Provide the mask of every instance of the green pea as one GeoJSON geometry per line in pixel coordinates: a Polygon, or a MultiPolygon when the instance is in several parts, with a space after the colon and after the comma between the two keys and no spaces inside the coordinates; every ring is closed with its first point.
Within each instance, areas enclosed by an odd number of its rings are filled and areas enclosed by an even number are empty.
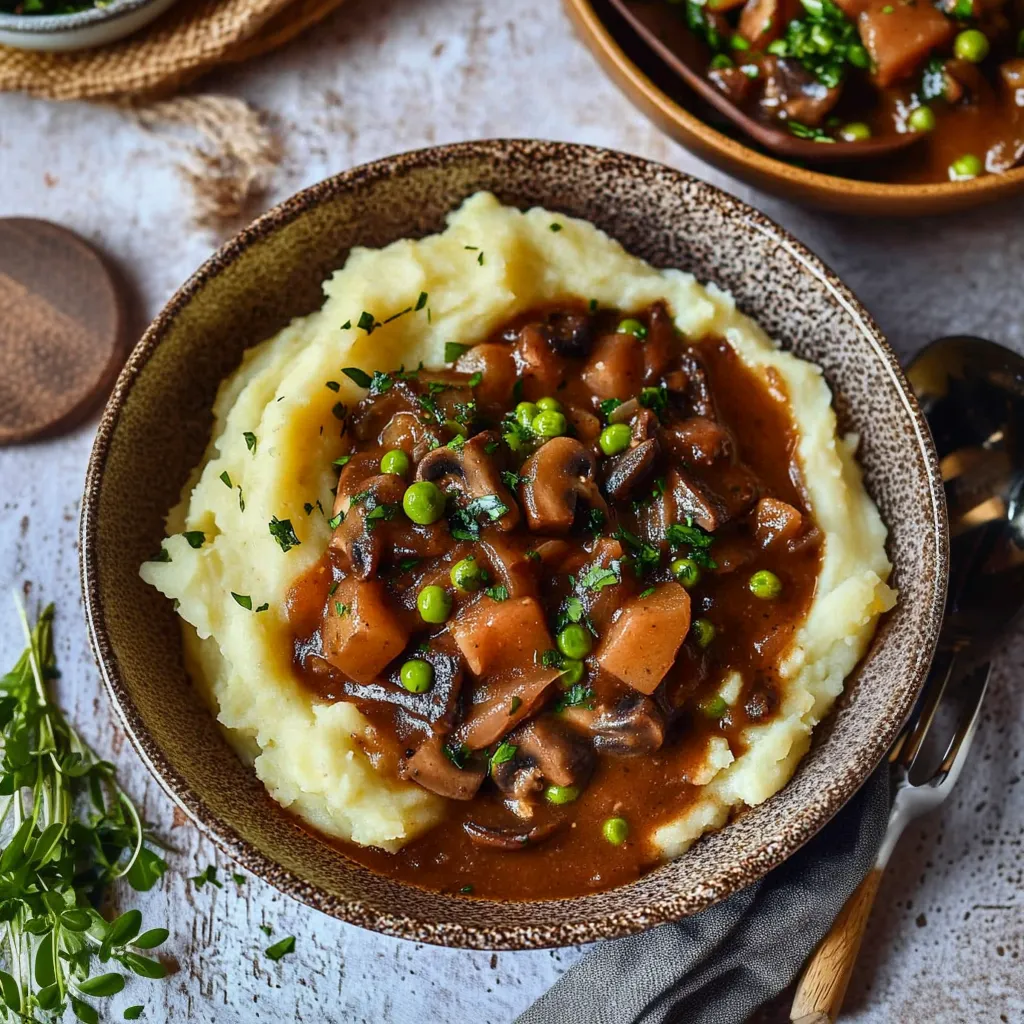
{"type": "Polygon", "coordinates": [[[452,606],[452,598],[442,586],[430,585],[422,589],[417,597],[417,607],[421,617],[426,623],[437,624],[445,622],[450,614],[452,606]]]}
{"type": "Polygon", "coordinates": [[[408,691],[414,693],[424,693],[432,687],[434,680],[434,670],[432,665],[423,659],[412,659],[402,664],[400,671],[400,677],[401,685],[408,691]]]}
{"type": "Polygon", "coordinates": [[[515,408],[514,415],[517,422],[523,427],[527,429],[531,429],[532,421],[540,410],[537,405],[531,402],[524,401],[517,404],[515,408]]]}
{"type": "Polygon", "coordinates": [[[716,634],[716,628],[710,621],[704,618],[699,618],[691,622],[691,631],[699,648],[705,648],[709,646],[713,640],[716,634]]]}
{"type": "Polygon", "coordinates": [[[570,624],[558,633],[556,640],[559,651],[568,658],[578,660],[585,658],[590,652],[592,648],[592,640],[590,634],[581,624],[570,624]]]}
{"type": "Polygon", "coordinates": [[[931,132],[936,126],[936,117],[933,110],[929,106],[923,105],[912,110],[907,120],[907,124],[910,129],[915,132],[931,132]]]}
{"type": "Polygon", "coordinates": [[[865,47],[859,44],[856,44],[849,47],[846,53],[846,60],[853,66],[863,69],[867,69],[870,65],[870,57],[865,47]]]}
{"type": "Polygon", "coordinates": [[[532,431],[540,437],[555,437],[564,435],[567,428],[566,417],[560,412],[550,410],[539,412],[531,424],[532,431]]]}
{"type": "MultiPolygon", "coordinates": [[[[717,54],[711,60],[709,66],[710,70],[721,70],[733,67],[734,63],[728,55],[724,54],[717,54]]],[[[619,328],[619,333],[633,333],[630,331],[623,331],[621,324],[619,328]]],[[[634,321],[624,321],[624,323],[629,322],[636,322],[634,321]]]]}
{"type": "Polygon", "coordinates": [[[570,658],[566,658],[563,662],[562,669],[562,674],[559,681],[561,686],[567,690],[578,683],[582,680],[585,670],[584,663],[580,660],[570,658]]]}
{"type": "Polygon", "coordinates": [[[981,160],[975,154],[966,154],[953,161],[949,168],[949,176],[951,180],[966,180],[975,178],[981,174],[984,168],[981,160]]]}
{"type": "Polygon", "coordinates": [[[760,599],[770,600],[778,597],[782,590],[782,583],[778,576],[769,570],[761,570],[756,572],[750,577],[748,585],[752,594],[760,599]]]}
{"type": "Polygon", "coordinates": [[[701,570],[697,563],[689,558],[680,558],[673,561],[670,565],[670,570],[682,586],[687,589],[695,587],[701,579],[701,570]]]}
{"type": "Polygon", "coordinates": [[[610,843],[617,846],[623,844],[627,838],[629,833],[629,825],[625,818],[619,817],[613,817],[604,821],[602,828],[603,837],[610,843]]]}
{"type": "Polygon", "coordinates": [[[872,134],[870,126],[862,122],[852,122],[843,126],[839,131],[839,135],[842,140],[848,142],[852,142],[865,141],[871,138],[872,134]]]}
{"type": "Polygon", "coordinates": [[[570,803],[576,800],[580,794],[580,788],[574,785],[564,786],[550,785],[545,788],[544,794],[546,801],[554,805],[561,805],[570,803]]]}
{"type": "Polygon", "coordinates": [[[954,40],[954,55],[959,59],[973,63],[979,63],[986,58],[990,50],[990,44],[984,33],[977,29],[967,29],[959,33],[954,40]]]}
{"type": "Polygon", "coordinates": [[[418,524],[429,525],[442,517],[445,510],[445,497],[438,487],[434,483],[427,481],[418,481],[407,488],[403,496],[403,508],[409,519],[418,524]]]}
{"type": "Polygon", "coordinates": [[[599,446],[605,454],[611,456],[626,450],[629,446],[632,436],[630,427],[622,422],[606,426],[599,436],[599,446]]]}
{"type": "MultiPolygon", "coordinates": [[[[642,341],[646,338],[648,333],[647,329],[639,320],[632,318],[628,318],[621,321],[617,327],[617,333],[628,334],[633,336],[642,341]]],[[[730,60],[729,67],[733,63],[730,60]]]]}
{"type": "Polygon", "coordinates": [[[380,460],[380,468],[382,473],[404,477],[408,472],[412,463],[406,452],[400,449],[389,450],[380,460]]]}
{"type": "Polygon", "coordinates": [[[728,710],[728,705],[724,699],[717,695],[712,697],[704,699],[698,703],[698,707],[702,714],[709,718],[717,720],[722,718],[728,710]]]}
{"type": "Polygon", "coordinates": [[[463,592],[474,592],[479,589],[483,581],[483,572],[473,556],[468,556],[455,564],[450,571],[450,578],[453,585],[463,592]]]}
{"type": "Polygon", "coordinates": [[[546,396],[539,399],[536,404],[538,411],[562,412],[562,406],[558,400],[550,396],[546,396]]]}

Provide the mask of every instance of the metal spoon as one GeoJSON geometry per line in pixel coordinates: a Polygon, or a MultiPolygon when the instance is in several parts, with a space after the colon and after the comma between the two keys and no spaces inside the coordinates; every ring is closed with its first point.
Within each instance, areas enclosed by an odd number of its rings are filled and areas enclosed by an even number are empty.
{"type": "Polygon", "coordinates": [[[916,145],[928,133],[908,132],[853,142],[822,143],[798,137],[785,130],[765,124],[750,116],[737,106],[705,76],[708,60],[707,48],[679,19],[663,0],[607,0],[653,52],[707,102],[767,150],[783,158],[822,163],[877,158],[916,145]]]}
{"type": "Polygon", "coordinates": [[[838,1016],[883,871],[896,842],[911,820],[934,809],[949,795],[966,761],[985,693],[990,665],[977,663],[1024,605],[1024,358],[999,345],[976,337],[949,337],[931,343],[911,363],[906,373],[919,399],[935,438],[945,485],[951,532],[950,578],[945,617],[933,665],[911,718],[889,756],[896,795],[887,831],[874,868],[857,889],[806,966],[796,991],[790,1016],[794,1024],[831,1024],[838,1016]],[[960,712],[936,773],[923,781],[918,778],[929,745],[941,729],[934,726],[952,704],[960,712]]]}

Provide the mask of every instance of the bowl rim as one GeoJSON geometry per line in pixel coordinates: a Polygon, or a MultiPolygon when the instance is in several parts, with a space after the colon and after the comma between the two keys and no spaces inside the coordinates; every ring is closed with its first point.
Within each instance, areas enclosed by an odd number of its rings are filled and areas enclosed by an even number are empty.
{"type": "Polygon", "coordinates": [[[43,35],[74,30],[116,21],[160,0],[112,0],[109,4],[102,7],[94,6],[81,11],[66,13],[40,14],[17,14],[6,12],[0,12],[0,30],[18,32],[22,32],[28,35],[43,35]]]}
{"type": "Polygon", "coordinates": [[[497,163],[516,156],[534,161],[569,152],[582,161],[614,157],[617,166],[656,171],[671,182],[704,190],[751,230],[768,236],[793,256],[854,317],[901,396],[929,482],[927,499],[934,528],[928,534],[936,572],[912,682],[888,721],[891,727],[871,737],[862,765],[836,776],[828,798],[805,810],[800,829],[767,833],[746,858],[756,864],[748,885],[787,859],[834,816],[886,755],[911,710],[930,663],[944,611],[948,558],[948,537],[943,486],[930,431],[896,357],[871,316],[835,273],[781,226],[741,200],[680,170],[634,155],[581,144],[522,139],[493,139],[440,145],[384,157],[333,176],[304,189],[269,210],[212,254],[172,296],[136,344],[118,377],[99,424],[87,468],[80,521],[80,568],[86,626],[104,685],[131,744],[160,786],[201,832],[236,861],[285,894],[334,917],[394,937],[458,948],[512,950],[545,948],[620,937],[691,915],[738,890],[725,869],[689,892],[677,892],[646,905],[642,915],[633,910],[554,923],[488,926],[466,925],[454,919],[437,924],[410,915],[392,914],[357,899],[326,893],[258,850],[202,802],[172,765],[149,732],[122,679],[105,620],[100,594],[97,549],[98,511],[104,471],[125,401],[134,383],[182,311],[203,287],[249,248],[302,216],[307,209],[352,189],[392,177],[399,178],[427,166],[485,160],[497,163]]]}
{"type": "MultiPolygon", "coordinates": [[[[673,124],[694,141],[692,147],[700,154],[713,154],[723,161],[731,174],[738,166],[792,190],[798,189],[826,203],[841,198],[844,208],[860,199],[873,211],[907,215],[932,212],[943,206],[955,208],[979,204],[1024,191],[1024,166],[999,174],[987,174],[970,180],[935,183],[903,184],[867,181],[805,169],[765,154],[717,130],[663,92],[627,55],[595,9],[592,0],[563,0],[564,6],[587,44],[608,67],[609,76],[630,102],[634,102],[633,90],[644,100],[637,104],[645,114],[673,124]],[[903,212],[896,208],[900,202],[909,204],[903,212]]],[[[691,149],[690,142],[679,143],[691,149]]]]}

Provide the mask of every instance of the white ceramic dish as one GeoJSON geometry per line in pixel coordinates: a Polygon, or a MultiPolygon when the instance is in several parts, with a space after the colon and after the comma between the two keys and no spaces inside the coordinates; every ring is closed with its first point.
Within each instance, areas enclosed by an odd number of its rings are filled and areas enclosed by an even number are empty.
{"type": "Polygon", "coordinates": [[[47,52],[62,52],[92,48],[118,40],[144,27],[172,6],[175,0],[112,0],[107,5],[69,14],[40,15],[0,13],[0,44],[20,49],[47,52]]]}

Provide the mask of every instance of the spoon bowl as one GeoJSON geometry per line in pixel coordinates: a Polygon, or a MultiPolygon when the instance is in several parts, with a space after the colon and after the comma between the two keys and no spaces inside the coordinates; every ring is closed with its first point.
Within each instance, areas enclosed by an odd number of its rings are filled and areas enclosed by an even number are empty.
{"type": "Polygon", "coordinates": [[[798,137],[785,130],[765,124],[748,115],[707,79],[703,70],[708,64],[707,49],[679,20],[662,0],[609,0],[609,4],[618,12],[649,48],[711,106],[736,125],[765,149],[784,159],[821,163],[876,159],[905,149],[918,143],[925,136],[912,132],[852,142],[825,143],[798,137]]]}

